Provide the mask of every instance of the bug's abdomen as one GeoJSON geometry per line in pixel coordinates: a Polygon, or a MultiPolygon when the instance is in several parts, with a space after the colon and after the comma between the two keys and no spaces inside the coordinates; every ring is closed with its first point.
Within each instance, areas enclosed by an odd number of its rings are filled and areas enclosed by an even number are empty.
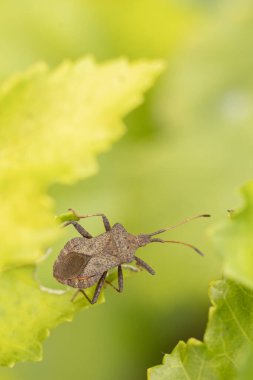
{"type": "Polygon", "coordinates": [[[92,286],[98,282],[101,276],[101,274],[93,276],[90,277],[81,275],[82,276],[66,280],[65,283],[65,284],[74,288],[84,289],[88,288],[92,286]]]}

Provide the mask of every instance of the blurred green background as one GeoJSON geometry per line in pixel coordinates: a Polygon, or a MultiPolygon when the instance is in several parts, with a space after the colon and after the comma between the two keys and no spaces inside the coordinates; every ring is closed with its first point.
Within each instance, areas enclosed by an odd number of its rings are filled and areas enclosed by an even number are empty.
{"type": "MultiPolygon", "coordinates": [[[[252,102],[253,90],[252,73],[253,5],[250,1],[144,0],[123,2],[114,0],[36,1],[3,0],[0,4],[0,79],[4,80],[9,75],[39,60],[47,61],[52,67],[65,59],[75,59],[85,54],[93,54],[98,61],[124,56],[131,59],[146,58],[164,58],[167,63],[167,70],[147,97],[144,105],[127,117],[128,133],[110,151],[99,158],[100,170],[97,175],[72,186],[55,185],[49,190],[56,203],[56,213],[62,213],[70,206],[83,213],[104,212],[112,223],[120,222],[132,233],[149,232],[175,223],[185,217],[201,213],[212,213],[212,220],[200,220],[163,235],[194,244],[205,252],[205,258],[198,257],[194,252],[182,246],[153,244],[139,251],[139,256],[144,258],[156,271],[157,275],[153,277],[144,272],[126,278],[124,293],[120,295],[109,288],[105,290],[106,303],[80,312],[72,323],[62,325],[53,331],[51,337],[44,343],[44,360],[40,363],[21,363],[10,369],[0,369],[1,378],[14,380],[79,378],[96,380],[127,379],[138,380],[146,378],[146,369],[161,362],[163,353],[170,351],[179,340],[191,337],[202,338],[208,314],[208,282],[221,276],[221,264],[213,249],[207,233],[208,228],[226,214],[226,210],[238,206],[240,199],[237,190],[246,180],[252,178],[253,160],[252,102]]],[[[56,288],[60,286],[52,277],[52,264],[64,241],[53,247],[52,255],[39,268],[39,278],[44,285],[56,288]]],[[[103,230],[101,220],[85,220],[85,227],[94,235],[103,230]]],[[[68,233],[70,238],[76,235],[70,226],[68,233]]]]}

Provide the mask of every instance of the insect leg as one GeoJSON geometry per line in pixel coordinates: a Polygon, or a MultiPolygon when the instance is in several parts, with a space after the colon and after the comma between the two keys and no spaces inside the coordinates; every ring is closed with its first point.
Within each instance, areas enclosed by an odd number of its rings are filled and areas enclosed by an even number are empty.
{"type": "Polygon", "coordinates": [[[91,301],[91,304],[95,304],[96,303],[101,292],[102,288],[104,284],[107,273],[107,271],[105,271],[99,280],[94,293],[93,297],[91,301]]]}
{"type": "Polygon", "coordinates": [[[91,299],[90,299],[86,293],[85,293],[83,289],[78,289],[74,294],[72,298],[71,297],[71,302],[73,302],[79,293],[80,292],[82,293],[89,303],[92,303],[91,299]]]}
{"type": "Polygon", "coordinates": [[[114,286],[111,282],[107,281],[105,281],[108,285],[112,286],[117,292],[122,292],[123,290],[123,274],[122,267],[120,264],[118,267],[118,288],[114,286]]]}
{"type": "Polygon", "coordinates": [[[88,239],[92,238],[92,234],[91,236],[90,233],[83,228],[80,224],[75,221],[69,221],[65,223],[64,226],[65,227],[71,224],[72,224],[77,231],[85,238],[89,238],[88,239]]]}
{"type": "Polygon", "coordinates": [[[90,299],[83,289],[78,289],[75,293],[71,299],[72,303],[76,297],[80,291],[88,301],[89,303],[94,304],[96,303],[101,292],[102,288],[104,284],[107,273],[107,271],[103,273],[103,274],[100,278],[97,285],[92,299],[90,299]]]}
{"type": "Polygon", "coordinates": [[[110,222],[109,221],[105,215],[101,213],[99,213],[83,215],[78,214],[76,211],[71,208],[69,208],[70,212],[71,210],[72,212],[76,217],[81,219],[82,218],[86,218],[96,216],[101,216],[103,220],[104,225],[106,230],[107,231],[111,230],[110,222]]]}
{"type": "Polygon", "coordinates": [[[118,291],[121,292],[123,291],[123,273],[121,265],[119,265],[118,268],[118,291]]]}
{"type": "Polygon", "coordinates": [[[137,266],[138,266],[147,270],[150,274],[155,275],[155,272],[146,262],[139,258],[135,256],[134,257],[135,261],[136,259],[137,266]]]}

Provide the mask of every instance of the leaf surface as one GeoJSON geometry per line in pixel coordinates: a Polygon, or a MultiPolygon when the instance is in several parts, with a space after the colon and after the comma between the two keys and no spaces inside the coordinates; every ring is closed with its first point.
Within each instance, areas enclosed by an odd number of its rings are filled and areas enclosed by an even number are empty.
{"type": "Polygon", "coordinates": [[[253,342],[253,292],[250,290],[230,280],[220,280],[212,284],[210,291],[210,296],[213,306],[210,308],[208,325],[202,342],[192,338],[186,343],[181,341],[176,347],[170,355],[166,354],[163,360],[163,364],[149,369],[149,379],[152,380],[201,380],[214,380],[237,379],[237,370],[241,367],[245,350],[247,351],[253,342]]]}
{"type": "Polygon", "coordinates": [[[112,143],[122,136],[126,129],[121,119],[131,110],[143,101],[143,92],[149,88],[154,79],[162,69],[161,61],[130,63],[123,59],[97,65],[90,57],[74,63],[67,62],[52,70],[43,64],[37,64],[26,72],[10,79],[0,87],[0,178],[1,212],[0,229],[2,233],[1,249],[5,252],[0,256],[0,269],[8,268],[13,265],[31,264],[43,254],[42,247],[54,240],[59,232],[53,217],[53,202],[46,192],[51,183],[70,183],[93,174],[97,171],[96,155],[108,150],[112,143]]]}
{"type": "Polygon", "coordinates": [[[228,276],[253,289],[253,229],[253,181],[251,181],[242,188],[242,192],[244,199],[244,203],[240,210],[236,211],[231,211],[230,216],[216,228],[213,234],[213,239],[218,251],[223,258],[224,268],[224,273],[228,276]]]}
{"type": "Polygon", "coordinates": [[[186,343],[180,342],[170,355],[165,355],[162,365],[149,369],[149,376],[150,380],[177,379],[203,379],[207,380],[244,379],[250,378],[253,374],[251,362],[253,355],[253,262],[252,254],[253,250],[253,182],[250,182],[243,187],[244,204],[240,211],[230,211],[230,216],[213,231],[213,239],[223,259],[226,279],[215,282],[210,289],[210,298],[213,305],[209,312],[209,319],[203,342],[191,339],[186,343]]]}
{"type": "MultiPolygon", "coordinates": [[[[75,302],[70,302],[71,296],[69,292],[51,290],[40,287],[34,276],[34,267],[30,266],[6,271],[0,275],[0,285],[1,289],[0,298],[0,338],[1,342],[0,349],[0,365],[5,366],[12,366],[18,361],[25,361],[30,360],[37,361],[42,359],[42,347],[41,343],[49,334],[50,329],[65,321],[71,321],[76,311],[82,307],[89,306],[88,301],[83,297],[78,297],[75,302]]],[[[103,300],[102,296],[99,300],[103,300]]]]}
{"type": "MultiPolygon", "coordinates": [[[[53,200],[48,194],[49,187],[54,183],[70,183],[93,174],[97,171],[96,155],[109,149],[112,143],[121,137],[126,130],[121,118],[142,102],[144,91],[148,89],[155,78],[162,70],[162,63],[157,61],[151,62],[142,61],[131,63],[121,59],[98,65],[92,58],[86,58],[74,63],[67,62],[52,70],[44,64],[37,64],[27,71],[8,80],[0,89],[0,174],[1,214],[0,226],[1,234],[0,277],[0,365],[13,366],[17,361],[38,360],[42,358],[42,342],[49,333],[50,329],[64,321],[72,319],[75,312],[82,306],[87,306],[87,301],[81,296],[72,304],[70,292],[59,292],[42,288],[34,277],[36,263],[42,258],[46,248],[56,241],[61,232],[53,211],[54,205],[53,200]]],[[[70,215],[66,213],[65,220],[69,220],[70,215]]]]}

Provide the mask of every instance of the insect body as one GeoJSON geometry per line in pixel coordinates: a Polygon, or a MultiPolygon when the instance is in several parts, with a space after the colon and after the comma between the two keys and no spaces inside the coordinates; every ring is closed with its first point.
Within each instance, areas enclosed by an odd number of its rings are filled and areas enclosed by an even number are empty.
{"type": "MultiPolygon", "coordinates": [[[[53,275],[58,281],[62,283],[78,289],[72,300],[73,300],[80,291],[90,303],[94,304],[97,300],[105,282],[110,284],[119,292],[123,292],[123,279],[122,264],[130,263],[135,260],[138,266],[147,270],[150,274],[154,275],[155,271],[146,263],[141,259],[135,256],[135,253],[138,248],[146,245],[152,242],[167,242],[183,244],[192,248],[201,255],[203,254],[195,247],[189,244],[176,241],[167,241],[151,237],[176,227],[174,226],[148,234],[141,234],[136,236],[129,233],[126,230],[121,224],[117,223],[111,227],[109,222],[104,214],[79,215],[73,210],[71,210],[78,219],[94,216],[100,216],[102,217],[106,232],[96,237],[92,237],[80,224],[75,221],[65,222],[65,226],[72,224],[82,237],[76,237],[67,242],[54,264],[53,271],[53,275]],[[118,266],[118,288],[115,287],[105,279],[109,270],[118,266]],[[83,290],[94,285],[97,284],[94,294],[91,300],[83,290]]],[[[183,224],[195,218],[208,216],[207,214],[184,220],[179,224],[183,224]]]]}

